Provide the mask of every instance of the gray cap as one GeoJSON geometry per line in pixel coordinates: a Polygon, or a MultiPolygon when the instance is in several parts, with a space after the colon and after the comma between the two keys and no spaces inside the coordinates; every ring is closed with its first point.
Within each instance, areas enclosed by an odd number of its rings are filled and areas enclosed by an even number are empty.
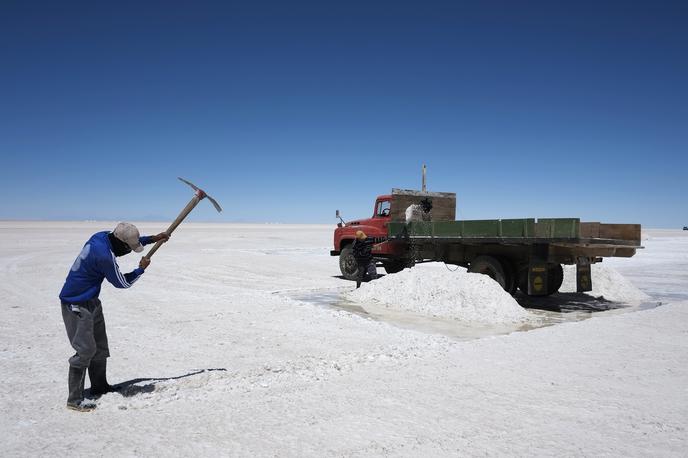
{"type": "Polygon", "coordinates": [[[120,222],[113,231],[113,235],[117,238],[129,246],[133,251],[138,253],[143,251],[143,247],[139,240],[140,234],[138,229],[133,224],[125,222],[120,222]]]}

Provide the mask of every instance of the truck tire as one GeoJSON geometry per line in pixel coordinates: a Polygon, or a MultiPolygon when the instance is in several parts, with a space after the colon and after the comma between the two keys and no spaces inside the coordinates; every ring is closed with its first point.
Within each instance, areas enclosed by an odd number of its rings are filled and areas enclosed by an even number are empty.
{"type": "MultiPolygon", "coordinates": [[[[548,263],[547,282],[547,292],[543,295],[551,295],[557,293],[563,282],[563,269],[561,265],[556,263],[548,263]]],[[[519,278],[519,288],[524,294],[528,294],[528,269],[525,269],[521,274],[519,278]]]]}
{"type": "Polygon", "coordinates": [[[518,289],[520,289],[522,293],[526,294],[527,296],[528,292],[528,268],[526,265],[526,267],[519,271],[518,282],[518,289]]]}
{"type": "Polygon", "coordinates": [[[561,264],[550,263],[548,266],[548,289],[547,294],[550,295],[556,293],[562,285],[564,273],[561,264]]]}
{"type": "Polygon", "coordinates": [[[508,286],[504,288],[509,294],[514,295],[518,288],[519,284],[519,279],[517,271],[515,266],[508,258],[501,257],[499,259],[502,265],[504,271],[506,284],[508,286]]]}
{"type": "Polygon", "coordinates": [[[358,266],[354,257],[352,247],[351,245],[348,245],[341,249],[339,258],[339,262],[340,270],[344,278],[348,280],[356,280],[358,277],[358,266]]]}
{"type": "Polygon", "coordinates": [[[469,265],[468,272],[485,274],[494,280],[507,292],[511,285],[508,282],[507,276],[501,262],[496,258],[491,256],[483,255],[475,258],[469,265]]]}

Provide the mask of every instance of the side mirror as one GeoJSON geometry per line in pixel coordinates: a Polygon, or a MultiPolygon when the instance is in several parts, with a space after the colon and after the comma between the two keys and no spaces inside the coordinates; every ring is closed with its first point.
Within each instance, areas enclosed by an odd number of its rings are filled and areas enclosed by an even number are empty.
{"type": "Polygon", "coordinates": [[[343,219],[342,219],[340,215],[340,212],[337,208],[336,213],[336,218],[337,218],[341,221],[338,223],[338,227],[341,227],[345,225],[345,223],[343,219]]]}

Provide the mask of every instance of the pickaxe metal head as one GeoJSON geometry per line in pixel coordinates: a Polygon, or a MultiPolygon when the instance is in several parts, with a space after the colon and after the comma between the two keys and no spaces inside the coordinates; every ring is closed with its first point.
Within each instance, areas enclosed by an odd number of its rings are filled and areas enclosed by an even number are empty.
{"type": "MultiPolygon", "coordinates": [[[[165,232],[170,236],[176,228],[188,215],[203,198],[208,198],[218,212],[223,211],[216,200],[209,196],[201,189],[196,186],[192,183],[178,176],[178,179],[190,186],[195,192],[195,194],[190,201],[171,224],[165,232]]],[[[164,241],[158,241],[145,256],[149,258],[159,249],[163,242],[164,241]]]]}
{"type": "Polygon", "coordinates": [[[208,198],[218,212],[222,212],[222,209],[216,200],[210,196],[201,189],[189,181],[180,177],[178,177],[179,180],[185,183],[195,190],[197,195],[198,195],[199,199],[208,198]]]}

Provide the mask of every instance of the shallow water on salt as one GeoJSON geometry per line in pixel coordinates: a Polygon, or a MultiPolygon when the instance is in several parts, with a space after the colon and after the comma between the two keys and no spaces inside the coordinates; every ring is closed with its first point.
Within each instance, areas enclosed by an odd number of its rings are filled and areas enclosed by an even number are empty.
{"type": "Polygon", "coordinates": [[[390,309],[380,304],[370,303],[362,304],[347,300],[346,294],[351,288],[338,288],[336,289],[301,290],[280,291],[275,293],[300,301],[334,309],[343,310],[363,317],[388,323],[398,327],[427,333],[443,335],[458,340],[467,340],[527,331],[563,323],[581,321],[597,316],[632,312],[649,309],[662,305],[660,301],[650,301],[634,304],[612,302],[579,293],[557,293],[548,297],[533,298],[519,293],[515,297],[518,303],[530,312],[526,322],[503,324],[489,324],[464,322],[448,318],[424,315],[390,309]]]}

